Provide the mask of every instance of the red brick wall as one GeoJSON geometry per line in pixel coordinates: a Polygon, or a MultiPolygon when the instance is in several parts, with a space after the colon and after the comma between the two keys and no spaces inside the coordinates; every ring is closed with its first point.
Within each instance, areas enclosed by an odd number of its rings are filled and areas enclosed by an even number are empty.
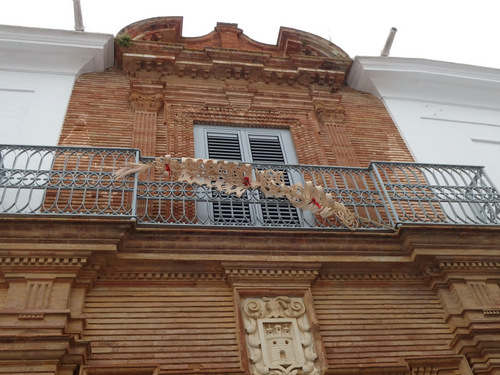
{"type": "Polygon", "coordinates": [[[132,148],[132,132],[134,121],[134,114],[129,103],[129,81],[121,72],[112,69],[104,73],[87,73],[80,76],[75,83],[59,142],[63,145],[76,145],[100,147],[119,147],[132,148]],[[86,121],[85,127],[90,141],[90,145],[87,138],[75,137],[75,132],[71,133],[76,123],[83,114],[86,121]]]}
{"type": "Polygon", "coordinates": [[[241,369],[239,347],[237,341],[235,315],[232,292],[225,280],[211,281],[191,280],[157,282],[149,280],[133,280],[110,283],[98,282],[86,298],[84,311],[87,318],[87,322],[84,333],[84,339],[91,341],[92,355],[89,359],[89,367],[130,364],[153,365],[172,371],[190,372],[202,370],[208,372],[237,372],[241,369]]]}
{"type": "Polygon", "coordinates": [[[423,280],[412,280],[406,275],[407,280],[351,280],[343,279],[318,281],[312,290],[316,312],[320,327],[327,358],[331,367],[344,367],[367,364],[392,365],[402,361],[402,358],[420,356],[426,358],[437,356],[449,356],[454,354],[449,346],[452,339],[452,334],[444,319],[444,312],[437,296],[425,284],[423,280]]]}
{"type": "MultiPolygon", "coordinates": [[[[221,80],[170,76],[166,78],[165,104],[158,114],[157,133],[143,135],[156,138],[156,154],[143,156],[158,156],[169,153],[175,156],[194,156],[193,123],[200,123],[237,126],[258,126],[287,128],[291,130],[299,161],[303,164],[336,165],[337,161],[324,125],[320,122],[314,112],[313,100],[307,87],[270,84],[231,79],[226,81],[221,80]],[[235,101],[229,94],[234,91],[242,94],[242,101],[235,101]]],[[[133,147],[134,114],[128,99],[130,87],[129,78],[113,69],[103,73],[90,73],[80,76],[75,85],[60,138],[60,144],[77,144],[81,140],[81,145],[101,147],[133,147]],[[73,131],[76,123],[83,114],[86,119],[86,135],[79,138],[77,132],[73,131]]],[[[384,105],[374,96],[345,87],[334,95],[341,96],[341,104],[345,109],[344,127],[360,165],[366,167],[371,160],[398,161],[412,161],[412,157],[384,105]]]]}

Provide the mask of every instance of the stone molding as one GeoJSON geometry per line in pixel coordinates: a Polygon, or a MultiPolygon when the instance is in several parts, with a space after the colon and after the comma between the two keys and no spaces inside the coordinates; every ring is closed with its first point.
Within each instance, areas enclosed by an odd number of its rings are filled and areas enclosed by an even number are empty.
{"type": "MultiPolygon", "coordinates": [[[[293,117],[289,114],[271,109],[254,109],[250,108],[243,113],[237,113],[233,107],[229,106],[219,106],[221,107],[206,106],[184,105],[183,107],[190,113],[192,118],[202,122],[208,125],[212,124],[217,125],[225,124],[229,126],[272,128],[288,129],[293,125],[297,123],[297,119],[293,117]]],[[[186,116],[186,112],[177,111],[176,117],[183,118],[186,116]]]]}
{"type": "Polygon", "coordinates": [[[301,288],[309,288],[319,275],[320,264],[306,264],[302,265],[289,263],[291,264],[277,264],[267,267],[246,265],[240,264],[223,264],[225,276],[229,284],[235,287],[242,288],[257,287],[263,284],[273,284],[277,282],[281,285],[294,289],[301,288]]]}
{"type": "Polygon", "coordinates": [[[148,365],[137,366],[135,365],[118,366],[116,365],[111,367],[107,366],[99,366],[85,365],[81,367],[81,375],[159,375],[159,370],[158,366],[148,365]]]}
{"type": "Polygon", "coordinates": [[[435,375],[443,373],[450,375],[472,375],[472,374],[465,358],[459,355],[453,355],[449,356],[441,356],[429,357],[424,360],[416,357],[403,359],[400,362],[387,364],[381,363],[378,365],[371,365],[360,367],[339,367],[327,370],[326,375],[435,375]]]}
{"type": "Polygon", "coordinates": [[[356,274],[341,274],[327,273],[325,274],[320,274],[319,277],[320,280],[345,281],[390,281],[395,280],[399,281],[403,280],[414,281],[420,281],[425,279],[425,275],[418,273],[386,273],[356,274]]]}
{"type": "Polygon", "coordinates": [[[240,56],[214,56],[207,47],[201,62],[199,56],[189,61],[190,57],[186,56],[181,61],[177,61],[174,51],[167,55],[151,55],[123,53],[123,70],[126,75],[137,78],[147,78],[164,81],[171,75],[175,75],[180,78],[230,80],[228,79],[242,80],[250,82],[260,82],[268,84],[310,87],[319,86],[335,93],[343,85],[345,78],[345,71],[322,69],[311,67],[300,67],[292,68],[286,63],[282,68],[276,67],[276,61],[268,62],[269,56],[265,55],[239,51],[240,56]]]}
{"type": "Polygon", "coordinates": [[[500,308],[496,309],[493,309],[483,310],[483,314],[486,315],[496,315],[500,316],[500,308]]]}
{"type": "Polygon", "coordinates": [[[186,272],[188,273],[174,272],[131,272],[109,271],[105,271],[98,277],[102,281],[178,281],[216,281],[224,279],[222,273],[194,273],[186,272]]]}
{"type": "Polygon", "coordinates": [[[443,262],[439,263],[439,270],[456,270],[477,269],[483,270],[488,269],[500,269],[500,262],[486,261],[482,262],[443,262]]]}
{"type": "Polygon", "coordinates": [[[11,256],[7,257],[0,257],[0,265],[5,266],[31,266],[42,267],[65,266],[84,266],[88,261],[88,257],[68,257],[46,256],[11,256]]]}

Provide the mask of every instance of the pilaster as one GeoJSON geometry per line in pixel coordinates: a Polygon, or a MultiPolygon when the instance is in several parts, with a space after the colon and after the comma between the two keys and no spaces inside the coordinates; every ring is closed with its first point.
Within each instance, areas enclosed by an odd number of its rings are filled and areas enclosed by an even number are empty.
{"type": "Polygon", "coordinates": [[[4,346],[0,352],[0,372],[7,370],[18,373],[35,371],[34,368],[45,367],[57,375],[72,374],[76,365],[84,362],[90,350],[89,344],[81,339],[85,320],[83,313],[83,304],[85,293],[93,279],[96,269],[89,265],[90,252],[82,251],[77,253],[37,254],[26,252],[17,252],[0,256],[0,271],[3,275],[8,287],[4,308],[0,310],[0,346],[4,346]]]}
{"type": "Polygon", "coordinates": [[[344,120],[346,113],[342,104],[340,103],[341,99],[340,95],[332,96],[331,94],[321,95],[317,94],[313,95],[314,112],[322,130],[325,132],[334,154],[335,160],[330,161],[334,164],[344,166],[358,167],[360,164],[355,152],[354,148],[348,135],[344,125],[344,120]]]}
{"type": "Polygon", "coordinates": [[[129,99],[132,107],[135,113],[134,118],[133,143],[133,148],[139,148],[144,156],[156,156],[156,143],[157,121],[158,113],[163,106],[164,98],[162,91],[165,84],[163,83],[131,81],[131,86],[129,99]]]}
{"type": "Polygon", "coordinates": [[[451,344],[456,353],[465,356],[468,360],[474,374],[495,374],[500,373],[500,315],[500,289],[499,284],[500,276],[500,263],[493,261],[470,262],[466,261],[454,261],[450,259],[441,259],[438,265],[428,271],[434,289],[440,297],[446,312],[446,318],[454,333],[454,339],[451,344]]]}

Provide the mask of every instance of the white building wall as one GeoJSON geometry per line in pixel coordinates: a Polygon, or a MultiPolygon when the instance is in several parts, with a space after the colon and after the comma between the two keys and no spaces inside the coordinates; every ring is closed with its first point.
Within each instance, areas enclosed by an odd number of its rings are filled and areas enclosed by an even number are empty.
{"type": "Polygon", "coordinates": [[[114,46],[112,35],[0,25],[0,144],[52,145],[57,144],[75,79],[81,72],[102,71],[113,64],[114,46]]]}
{"type": "Polygon", "coordinates": [[[486,166],[485,170],[496,186],[500,186],[500,70],[427,60],[374,57],[356,57],[348,81],[351,87],[374,94],[383,101],[403,136],[416,161],[420,162],[486,166]]]}

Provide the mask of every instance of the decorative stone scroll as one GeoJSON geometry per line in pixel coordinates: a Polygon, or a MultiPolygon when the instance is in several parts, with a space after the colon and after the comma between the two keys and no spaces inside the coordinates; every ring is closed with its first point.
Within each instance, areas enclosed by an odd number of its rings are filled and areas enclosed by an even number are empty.
{"type": "Polygon", "coordinates": [[[246,298],[242,304],[242,313],[246,336],[246,341],[250,362],[250,374],[255,375],[319,375],[320,372],[316,364],[317,355],[314,348],[314,344],[306,312],[306,308],[301,298],[295,297],[277,296],[279,297],[246,298]]]}

